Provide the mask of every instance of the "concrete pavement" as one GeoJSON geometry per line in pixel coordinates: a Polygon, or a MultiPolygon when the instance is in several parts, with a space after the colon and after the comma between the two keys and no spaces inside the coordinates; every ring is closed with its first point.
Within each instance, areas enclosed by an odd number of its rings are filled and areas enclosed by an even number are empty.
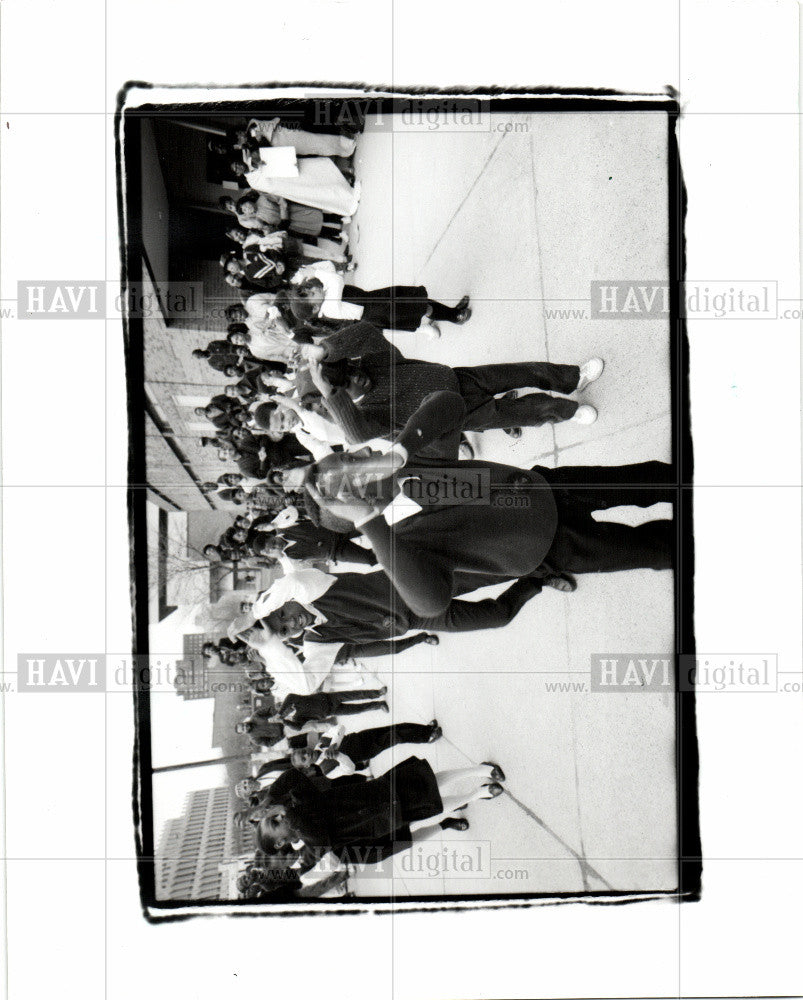
{"type": "MultiPolygon", "coordinates": [[[[432,297],[451,303],[470,292],[475,315],[464,328],[444,323],[441,341],[403,332],[392,337],[406,354],[457,365],[528,359],[580,363],[597,354],[606,360],[605,374],[585,394],[601,413],[596,425],[529,428],[517,443],[500,431],[471,436],[478,455],[519,465],[618,464],[670,457],[669,330],[662,320],[615,322],[587,318],[590,280],[667,278],[666,121],[660,114],[511,115],[484,132],[438,131],[394,133],[368,125],[354,156],[364,195],[352,224],[357,285],[426,284],[432,297]]],[[[591,694],[585,690],[592,653],[671,654],[675,648],[672,574],[641,571],[581,578],[574,595],[548,591],[531,602],[505,630],[441,637],[440,647],[423,646],[394,659],[368,661],[390,687],[392,712],[397,721],[441,721],[445,740],[417,751],[439,770],[494,759],[506,769],[508,795],[469,807],[470,832],[442,834],[446,846],[478,841],[490,845],[491,873],[412,878],[399,859],[393,883],[357,875],[353,888],[362,894],[439,895],[671,889],[676,885],[675,726],[673,701],[661,694],[591,694]]],[[[373,713],[359,718],[359,728],[388,722],[373,713]]],[[[394,762],[390,752],[376,762],[378,773],[394,762]]],[[[631,518],[653,516],[633,507],[631,518]]]]}

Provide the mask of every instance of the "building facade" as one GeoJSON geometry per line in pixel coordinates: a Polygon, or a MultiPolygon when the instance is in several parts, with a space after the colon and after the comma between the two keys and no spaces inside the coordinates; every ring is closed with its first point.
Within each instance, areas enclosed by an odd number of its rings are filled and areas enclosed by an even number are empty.
{"type": "Polygon", "coordinates": [[[234,824],[233,817],[236,806],[228,787],[220,787],[193,791],[187,796],[182,816],[166,821],[156,851],[156,876],[157,898],[165,900],[229,899],[231,881],[228,869],[229,862],[253,855],[255,848],[253,831],[241,829],[234,824]]]}

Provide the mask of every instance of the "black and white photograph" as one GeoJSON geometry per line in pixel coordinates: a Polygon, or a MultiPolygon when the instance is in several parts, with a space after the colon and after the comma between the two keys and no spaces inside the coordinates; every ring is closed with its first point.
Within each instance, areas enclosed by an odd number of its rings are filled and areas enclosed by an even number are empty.
{"type": "Polygon", "coordinates": [[[228,101],[151,103],[147,88],[125,96],[119,124],[127,283],[133,553],[138,657],[150,666],[137,691],[143,900],[156,913],[220,903],[274,908],[602,899],[690,898],[700,889],[696,826],[696,743],[692,692],[679,683],[679,658],[692,653],[693,524],[684,324],[670,290],[683,268],[683,185],[675,138],[678,104],[667,96],[278,94],[236,105],[228,101]]]}
{"type": "Polygon", "coordinates": [[[262,995],[333,1000],[763,1000],[801,996],[803,579],[800,5],[787,0],[538,0],[320,0],[166,3],[162,0],[12,0],[0,5],[0,752],[0,994],[19,1000],[80,996],[82,1000],[248,1000],[262,995]]]}

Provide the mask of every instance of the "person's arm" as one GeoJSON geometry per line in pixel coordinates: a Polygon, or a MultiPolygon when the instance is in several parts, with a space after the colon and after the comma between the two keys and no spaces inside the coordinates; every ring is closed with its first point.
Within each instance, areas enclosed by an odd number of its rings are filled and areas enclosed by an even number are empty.
{"type": "Polygon", "coordinates": [[[310,885],[304,886],[296,891],[295,895],[299,898],[314,898],[319,897],[327,892],[344,884],[347,882],[348,874],[346,871],[337,871],[310,885]]]}
{"type": "Polygon", "coordinates": [[[359,444],[374,438],[385,436],[391,427],[382,425],[379,421],[370,419],[362,408],[358,407],[344,388],[338,388],[333,390],[329,397],[324,397],[324,403],[332,418],[343,432],[349,444],[359,444]]]}
{"type": "Polygon", "coordinates": [[[324,338],[319,346],[323,348],[325,361],[333,362],[345,358],[355,358],[379,354],[388,356],[388,361],[404,357],[399,350],[386,339],[379,328],[367,321],[359,321],[345,326],[324,338]]]}
{"type": "Polygon", "coordinates": [[[405,604],[417,615],[424,617],[434,617],[446,611],[452,599],[453,577],[449,570],[434,559],[431,553],[427,553],[396,535],[381,515],[360,526],[360,530],[368,540],[379,562],[405,604]]]}
{"type": "Polygon", "coordinates": [[[286,722],[284,724],[286,729],[296,736],[300,735],[317,734],[327,729],[331,726],[333,719],[322,721],[311,720],[299,725],[286,722]]]}
{"type": "Polygon", "coordinates": [[[331,780],[352,775],[357,771],[356,767],[352,760],[345,753],[333,751],[328,753],[321,766],[324,775],[331,780]]]}
{"type": "Polygon", "coordinates": [[[337,655],[334,663],[341,664],[352,658],[364,658],[398,654],[423,643],[434,645],[438,640],[436,635],[423,632],[399,639],[376,640],[368,643],[344,643],[337,655]]]}
{"type": "Polygon", "coordinates": [[[279,712],[283,717],[286,714],[291,714],[297,706],[299,699],[299,694],[292,692],[286,696],[281,705],[279,712]]]}
{"type": "Polygon", "coordinates": [[[462,396],[455,392],[444,390],[429,394],[411,416],[396,439],[395,446],[403,448],[410,459],[437,441],[460,432],[466,419],[467,409],[462,396]]]}
{"type": "Polygon", "coordinates": [[[270,761],[260,766],[255,775],[257,779],[261,778],[276,771],[280,771],[285,770],[291,766],[291,759],[289,756],[270,761]]]}

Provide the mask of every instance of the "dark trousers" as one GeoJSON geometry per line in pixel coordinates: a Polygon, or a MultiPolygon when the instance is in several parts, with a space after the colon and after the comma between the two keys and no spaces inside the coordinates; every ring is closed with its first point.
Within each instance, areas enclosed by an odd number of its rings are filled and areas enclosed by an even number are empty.
{"type": "Polygon", "coordinates": [[[343,561],[369,565],[376,565],[377,561],[376,557],[371,549],[360,546],[349,539],[341,536],[337,542],[333,551],[332,558],[336,561],[343,561]]]}
{"type": "Polygon", "coordinates": [[[384,696],[380,689],[363,689],[361,690],[350,690],[327,693],[330,706],[329,715],[352,715],[373,710],[377,707],[376,700],[384,696]]]}
{"type": "Polygon", "coordinates": [[[310,695],[290,695],[284,702],[284,714],[292,719],[293,723],[300,726],[311,721],[322,721],[334,715],[352,715],[372,710],[377,707],[375,699],[382,698],[382,692],[377,689],[361,689],[335,692],[320,692],[310,695]]]}
{"type": "Polygon", "coordinates": [[[677,489],[668,485],[672,480],[672,466],[658,462],[646,462],[627,466],[597,466],[548,468],[534,467],[552,487],[558,514],[558,529],[544,564],[548,570],[575,573],[608,572],[644,568],[659,570],[671,568],[675,534],[673,520],[655,520],[636,527],[617,523],[595,521],[592,512],[622,505],[650,506],[655,503],[677,500],[677,489]]]}
{"type": "Polygon", "coordinates": [[[370,322],[381,328],[408,331],[416,331],[428,310],[432,320],[456,321],[459,311],[454,307],[449,307],[428,298],[426,288],[422,286],[393,286],[367,291],[351,285],[344,285],[342,300],[363,306],[363,321],[370,322]]]}
{"type": "Polygon", "coordinates": [[[432,733],[431,726],[411,723],[401,724],[374,728],[347,734],[341,742],[341,750],[361,769],[373,758],[385,750],[406,743],[415,744],[428,743],[432,733]]]}
{"type": "MultiPolygon", "coordinates": [[[[452,600],[445,612],[432,618],[417,618],[411,627],[436,632],[463,632],[503,627],[513,620],[525,603],[542,591],[542,584],[538,579],[526,578],[517,581],[498,597],[476,601],[452,600]]],[[[490,581],[485,580],[476,586],[486,586],[490,581]]],[[[467,586],[464,592],[475,588],[467,586]]]]}
{"type": "Polygon", "coordinates": [[[575,365],[553,364],[546,362],[529,362],[454,368],[469,413],[463,429],[479,431],[496,428],[535,426],[567,420],[573,416],[579,405],[576,401],[558,398],[544,393],[532,393],[516,399],[494,399],[496,395],[513,389],[532,388],[567,394],[576,390],[579,380],[579,367],[575,365]]]}
{"type": "Polygon", "coordinates": [[[362,547],[345,537],[330,532],[334,537],[329,545],[324,545],[311,538],[301,538],[288,544],[284,551],[288,557],[299,560],[306,559],[316,560],[331,559],[336,562],[344,561],[368,565],[376,565],[376,558],[372,550],[362,547]]]}

